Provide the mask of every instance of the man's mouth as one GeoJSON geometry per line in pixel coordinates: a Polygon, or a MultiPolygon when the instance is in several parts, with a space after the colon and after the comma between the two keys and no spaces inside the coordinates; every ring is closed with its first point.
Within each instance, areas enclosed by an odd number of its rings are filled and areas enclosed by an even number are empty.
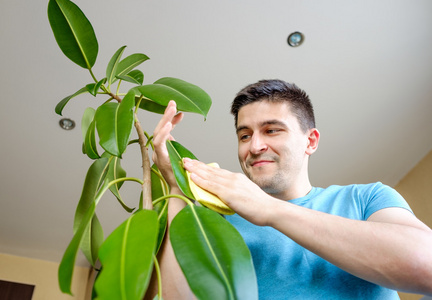
{"type": "Polygon", "coordinates": [[[258,161],[253,161],[250,165],[253,167],[257,167],[269,164],[274,162],[275,161],[267,160],[256,160],[258,161]]]}

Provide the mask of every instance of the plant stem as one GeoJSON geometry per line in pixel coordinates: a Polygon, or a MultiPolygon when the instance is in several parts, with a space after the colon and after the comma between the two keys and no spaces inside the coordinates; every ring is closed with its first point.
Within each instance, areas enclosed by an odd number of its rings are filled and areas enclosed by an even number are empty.
{"type": "Polygon", "coordinates": [[[186,202],[187,204],[188,205],[192,207],[194,206],[193,202],[186,197],[176,194],[170,194],[163,196],[157,199],[153,202],[153,205],[155,205],[160,202],[166,199],[173,198],[178,198],[186,202]]]}
{"type": "Polygon", "coordinates": [[[156,255],[153,256],[155,270],[157,275],[158,289],[158,299],[162,299],[162,282],[161,273],[158,261],[156,255]]]}
{"type": "Polygon", "coordinates": [[[140,183],[142,186],[143,182],[140,179],[131,177],[125,177],[117,179],[116,179],[112,181],[104,183],[104,184],[98,192],[95,198],[95,200],[96,206],[102,197],[105,192],[109,189],[109,187],[120,182],[129,181],[134,181],[140,183]]]}
{"type": "Polygon", "coordinates": [[[116,93],[118,95],[120,89],[120,85],[122,81],[123,80],[119,80],[116,93]]]}
{"type": "Polygon", "coordinates": [[[151,187],[151,168],[148,150],[146,146],[146,138],[143,130],[137,116],[137,113],[135,113],[135,122],[134,124],[139,138],[139,142],[141,150],[142,161],[143,175],[143,182],[142,186],[143,196],[143,209],[153,210],[151,187]]]}
{"type": "Polygon", "coordinates": [[[147,145],[150,144],[150,147],[151,145],[153,151],[155,150],[154,147],[154,145],[152,141],[153,140],[153,136],[151,136],[146,132],[144,132],[145,136],[146,136],[148,141],[147,144],[147,145]]]}
{"type": "Polygon", "coordinates": [[[96,84],[98,81],[95,76],[91,68],[87,69],[89,70],[91,76],[95,82],[96,84]]]}
{"type": "Polygon", "coordinates": [[[160,172],[161,171],[156,171],[155,169],[151,168],[151,170],[154,174],[158,176],[161,182],[163,193],[165,195],[167,195],[169,191],[169,188],[167,183],[165,179],[160,172]]]}

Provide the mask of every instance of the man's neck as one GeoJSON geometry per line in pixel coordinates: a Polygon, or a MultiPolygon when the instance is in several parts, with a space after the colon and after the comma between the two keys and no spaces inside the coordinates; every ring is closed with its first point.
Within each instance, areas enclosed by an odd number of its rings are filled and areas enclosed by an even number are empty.
{"type": "Polygon", "coordinates": [[[272,196],[276,198],[281,200],[288,201],[303,197],[307,195],[311,190],[312,186],[309,180],[308,179],[304,181],[305,182],[294,184],[285,190],[278,193],[268,193],[272,196]]]}

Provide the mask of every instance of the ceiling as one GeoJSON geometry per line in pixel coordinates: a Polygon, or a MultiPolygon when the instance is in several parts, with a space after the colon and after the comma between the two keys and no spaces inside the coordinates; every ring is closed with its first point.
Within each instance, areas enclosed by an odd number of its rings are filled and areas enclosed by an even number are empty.
{"type": "MultiPolygon", "coordinates": [[[[164,1],[156,0],[97,0],[91,1],[75,0],[93,24],[99,43],[99,55],[93,72],[102,79],[107,62],[120,45],[128,45],[124,55],[141,52],[152,58],[140,67],[148,84],[164,76],[177,77],[198,85],[208,92],[214,101],[206,122],[200,115],[189,114],[174,132],[175,138],[206,162],[218,162],[223,168],[240,172],[236,155],[236,141],[229,106],[236,92],[246,85],[261,79],[278,78],[295,83],[307,91],[315,106],[317,124],[321,134],[320,150],[312,157],[310,171],[313,185],[319,186],[380,181],[393,186],[422,158],[432,149],[432,140],[429,131],[432,127],[432,2],[427,0],[360,0],[353,1],[247,0],[164,1]],[[306,37],[304,44],[297,48],[288,47],[285,39],[292,31],[302,31],[306,37]]],[[[0,252],[54,261],[59,261],[71,237],[74,211],[79,199],[84,178],[91,161],[81,153],[81,132],[78,125],[73,131],[64,131],[58,126],[59,116],[54,113],[56,103],[92,81],[88,72],[69,61],[57,47],[47,19],[47,1],[16,1],[6,0],[1,3],[0,18],[0,82],[2,91],[0,117],[1,156],[0,199],[0,252]]],[[[98,206],[98,214],[107,234],[128,216],[111,196],[106,196],[98,206]]],[[[89,106],[95,107],[104,100],[88,96],[73,98],[63,113],[79,123],[83,110],[89,106]]],[[[125,154],[123,165],[130,176],[141,176],[139,150],[133,146],[125,154]]],[[[138,187],[132,183],[125,185],[123,196],[130,205],[137,205],[139,192],[138,187]]],[[[144,128],[151,133],[159,117],[142,111],[139,118],[144,128]]],[[[78,263],[85,264],[81,255],[78,263]]]]}

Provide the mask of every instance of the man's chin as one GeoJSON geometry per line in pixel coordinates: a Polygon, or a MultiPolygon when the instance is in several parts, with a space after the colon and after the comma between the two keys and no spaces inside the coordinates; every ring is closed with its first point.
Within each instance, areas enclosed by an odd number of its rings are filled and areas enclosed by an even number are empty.
{"type": "Polygon", "coordinates": [[[265,191],[268,189],[273,189],[274,184],[273,183],[271,179],[267,178],[263,178],[263,176],[255,177],[251,176],[250,179],[262,189],[265,191]]]}

